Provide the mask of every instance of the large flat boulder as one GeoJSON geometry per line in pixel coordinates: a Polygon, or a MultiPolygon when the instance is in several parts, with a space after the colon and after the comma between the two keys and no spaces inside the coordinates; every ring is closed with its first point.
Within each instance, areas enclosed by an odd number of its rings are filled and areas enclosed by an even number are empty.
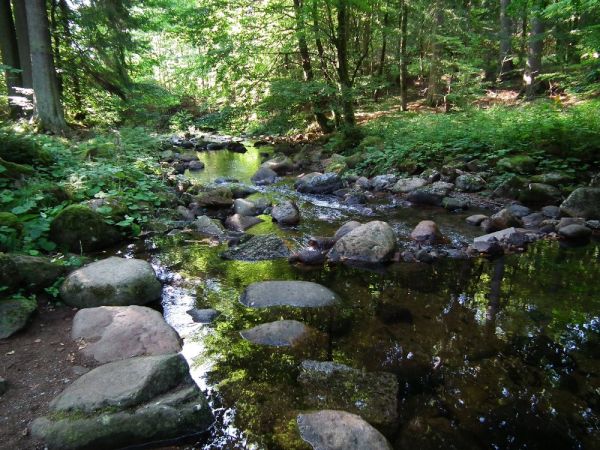
{"type": "Polygon", "coordinates": [[[125,306],[135,304],[140,305],[149,303],[159,299],[161,294],[161,286],[151,265],[146,261],[135,259],[127,259],[115,257],[111,257],[100,261],[92,263],[71,273],[60,288],[61,297],[66,304],[80,308],[103,306],[125,306]]]}
{"type": "Polygon", "coordinates": [[[313,194],[330,194],[342,187],[342,181],[338,174],[334,173],[324,173],[314,172],[303,176],[296,181],[295,186],[299,192],[313,194]]]}
{"type": "Polygon", "coordinates": [[[317,283],[304,281],[266,281],[251,284],[244,292],[239,301],[246,306],[256,308],[261,308],[279,306],[306,307],[320,307],[329,306],[339,301],[339,296],[327,288],[317,283]]]}
{"type": "Polygon", "coordinates": [[[289,258],[290,252],[284,241],[276,235],[271,234],[254,236],[243,243],[227,250],[221,255],[224,259],[232,260],[253,261],[278,259],[279,258],[289,258]]]}
{"type": "Polygon", "coordinates": [[[303,386],[305,402],[310,406],[321,409],[341,409],[359,415],[370,423],[377,424],[390,424],[396,422],[398,415],[398,404],[397,400],[399,387],[397,378],[392,374],[384,372],[367,372],[352,368],[346,365],[330,361],[321,362],[309,360],[302,361],[298,382],[303,386]]]}
{"type": "Polygon", "coordinates": [[[307,338],[311,332],[311,328],[301,322],[294,320],[280,320],[275,322],[265,323],[239,333],[246,340],[255,344],[262,345],[280,347],[290,347],[307,338]]]}
{"type": "Polygon", "coordinates": [[[178,353],[181,349],[180,340],[174,329],[166,323],[162,315],[158,311],[145,307],[135,306],[89,308],[78,311],[73,320],[71,335],[74,340],[79,340],[83,345],[81,351],[85,356],[90,357],[101,364],[133,357],[178,353]]]}
{"type": "Polygon", "coordinates": [[[600,187],[581,187],[574,190],[560,206],[561,211],[565,214],[572,217],[582,217],[588,219],[600,219],[600,187]]]}
{"type": "Polygon", "coordinates": [[[338,240],[328,254],[329,260],[335,262],[365,263],[370,264],[382,263],[390,260],[396,249],[396,238],[392,229],[387,223],[379,221],[373,221],[355,228],[338,240]]]}
{"type": "Polygon", "coordinates": [[[344,411],[332,410],[324,410],[315,412],[298,414],[297,421],[301,438],[312,446],[316,450],[392,450],[391,445],[381,433],[359,416],[344,411]]]}
{"type": "Polygon", "coordinates": [[[61,413],[60,418],[44,417],[36,419],[31,426],[31,433],[34,437],[43,441],[48,449],[75,450],[108,450],[169,440],[206,431],[215,420],[206,399],[196,386],[184,386],[184,387],[155,398],[148,402],[133,409],[128,409],[114,412],[110,410],[88,415],[61,413]]]}

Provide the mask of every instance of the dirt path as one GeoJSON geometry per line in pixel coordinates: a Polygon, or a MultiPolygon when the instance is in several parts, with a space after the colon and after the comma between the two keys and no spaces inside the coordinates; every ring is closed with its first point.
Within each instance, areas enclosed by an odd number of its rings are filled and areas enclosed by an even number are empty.
{"type": "Polygon", "coordinates": [[[76,311],[66,306],[55,307],[47,302],[41,301],[38,310],[31,322],[24,330],[6,339],[0,340],[0,374],[9,384],[7,392],[0,396],[0,449],[5,450],[40,449],[45,447],[30,437],[27,430],[31,421],[47,412],[49,402],[71,382],[75,380],[85,369],[86,363],[79,354],[76,343],[70,339],[71,322],[76,311]]]}

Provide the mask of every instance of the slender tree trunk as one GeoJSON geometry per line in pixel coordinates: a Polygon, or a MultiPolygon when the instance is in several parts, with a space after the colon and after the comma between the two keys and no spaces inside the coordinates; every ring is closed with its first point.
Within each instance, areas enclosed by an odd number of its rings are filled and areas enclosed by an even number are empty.
{"type": "Polygon", "coordinates": [[[437,106],[440,86],[440,78],[441,74],[440,67],[440,60],[441,46],[438,37],[444,20],[443,11],[439,2],[436,2],[434,6],[434,12],[433,14],[435,19],[434,30],[432,37],[430,67],[427,94],[427,104],[431,106],[437,106]]]}
{"type": "Polygon", "coordinates": [[[58,29],[58,20],[57,16],[58,4],[58,0],[52,0],[50,11],[50,22],[51,36],[53,44],[53,49],[54,61],[57,72],[56,76],[58,85],[59,92],[62,98],[63,90],[63,79],[62,72],[64,68],[61,55],[60,42],[60,35],[58,29]]]}
{"type": "Polygon", "coordinates": [[[32,81],[31,61],[29,39],[25,6],[25,1],[21,0],[14,0],[12,2],[15,21],[16,35],[18,45],[18,49],[22,80],[22,87],[31,90],[33,86],[32,81]]]}
{"type": "Polygon", "coordinates": [[[2,54],[2,63],[18,71],[5,70],[5,76],[11,116],[17,118],[21,111],[21,108],[15,104],[14,97],[18,97],[18,92],[16,88],[22,86],[22,78],[19,71],[20,67],[16,32],[11,9],[10,0],[0,0],[0,50],[2,54]]]}
{"type": "MultiPolygon", "coordinates": [[[[306,29],[303,17],[302,5],[301,0],[293,0],[297,31],[297,36],[299,51],[305,80],[308,84],[314,81],[314,74],[311,60],[306,38],[306,29]]],[[[312,100],[314,115],[319,126],[324,133],[328,133],[334,130],[325,113],[326,104],[318,94],[312,100]]]]}
{"type": "Polygon", "coordinates": [[[512,21],[507,12],[507,10],[510,4],[510,0],[500,0],[500,61],[499,80],[503,79],[507,73],[512,72],[513,68],[512,51],[512,21]]]}
{"type": "MultiPolygon", "coordinates": [[[[383,83],[387,45],[387,29],[389,25],[389,11],[386,9],[383,20],[382,39],[382,43],[377,74],[378,82],[383,83]]],[[[381,92],[381,88],[377,87],[374,93],[374,101],[378,102],[381,92]]]]}
{"type": "Polygon", "coordinates": [[[349,31],[349,18],[348,5],[346,0],[337,0],[337,24],[338,32],[335,40],[335,44],[337,52],[338,64],[337,70],[341,88],[341,96],[344,124],[350,128],[354,127],[356,123],[355,120],[352,91],[352,83],[349,75],[348,62],[348,54],[347,47],[349,31]]]}
{"type": "MultiPolygon", "coordinates": [[[[72,87],[76,113],[74,117],[78,120],[84,119],[86,115],[83,106],[83,96],[81,90],[79,69],[78,65],[74,62],[72,57],[64,64],[70,66],[69,77],[70,84],[72,87]]],[[[59,5],[61,12],[61,17],[63,33],[64,38],[66,41],[67,46],[72,46],[72,36],[69,24],[69,19],[71,12],[66,1],[67,0],[59,0],[59,5]]]]}
{"type": "Polygon", "coordinates": [[[401,104],[401,111],[407,111],[407,92],[408,88],[407,53],[407,33],[408,11],[406,0],[400,0],[399,10],[400,20],[399,62],[399,80],[401,104]]]}
{"type": "Polygon", "coordinates": [[[33,79],[34,101],[35,106],[34,115],[41,128],[57,133],[62,133],[68,129],[64,116],[64,112],[61,104],[53,59],[45,0],[27,0],[26,5],[33,79]]]}
{"type": "Polygon", "coordinates": [[[525,94],[527,98],[531,98],[539,92],[540,88],[540,84],[538,78],[541,72],[542,64],[542,59],[544,31],[544,23],[542,18],[536,12],[531,20],[531,30],[529,34],[528,49],[526,66],[523,78],[525,94]]]}
{"type": "Polygon", "coordinates": [[[527,43],[528,25],[529,27],[528,18],[528,9],[526,5],[523,8],[521,20],[521,34],[519,54],[519,66],[524,68],[526,57],[527,47],[527,43]]]}

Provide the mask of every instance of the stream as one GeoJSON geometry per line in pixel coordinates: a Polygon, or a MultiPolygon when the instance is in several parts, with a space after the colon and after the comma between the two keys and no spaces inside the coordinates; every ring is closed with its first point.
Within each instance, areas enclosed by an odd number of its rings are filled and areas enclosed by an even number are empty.
{"type": "MultiPolygon", "coordinates": [[[[162,300],[165,317],[184,339],[184,351],[197,384],[208,393],[218,422],[195,448],[211,449],[264,448],[290,449],[310,448],[299,437],[295,424],[297,414],[308,409],[305,390],[297,381],[300,363],[306,359],[335,361],[368,372],[382,371],[394,374],[399,381],[398,416],[394,423],[378,427],[395,449],[472,448],[594,448],[600,439],[600,244],[596,239],[584,247],[566,248],[556,241],[538,241],[522,254],[492,259],[444,259],[431,265],[419,263],[394,263],[384,270],[367,270],[341,266],[307,267],[291,265],[287,260],[248,262],[223,260],[219,255],[227,246],[214,241],[177,235],[149,237],[143,250],[131,247],[129,253],[150,259],[165,286],[162,300]],[[303,280],[321,283],[342,297],[335,307],[307,309],[247,309],[237,300],[248,284],[267,280],[303,280]],[[277,319],[296,319],[320,331],[319,338],[292,348],[261,347],[243,340],[238,332],[277,319]],[[186,311],[193,308],[214,308],[221,313],[211,325],[196,324],[186,311]]],[[[343,222],[381,220],[390,223],[402,245],[415,225],[423,219],[433,219],[452,243],[469,242],[482,231],[465,223],[465,217],[475,212],[450,213],[441,208],[410,207],[400,202],[389,204],[389,200],[350,207],[332,197],[300,194],[293,189],[293,177],[267,187],[248,198],[267,197],[273,200],[294,199],[303,217],[298,227],[282,228],[263,215],[264,222],[247,230],[251,234],[277,233],[293,248],[301,248],[311,236],[331,236],[343,222]]],[[[200,153],[205,170],[185,174],[201,183],[211,183],[220,178],[234,178],[247,185],[262,161],[259,149],[248,145],[248,153],[240,154],[225,150],[200,153]]]]}

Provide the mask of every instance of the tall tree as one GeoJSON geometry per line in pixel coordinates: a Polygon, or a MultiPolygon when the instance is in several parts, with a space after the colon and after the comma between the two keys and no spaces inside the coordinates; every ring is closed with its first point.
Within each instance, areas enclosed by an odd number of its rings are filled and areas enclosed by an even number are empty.
{"type": "Polygon", "coordinates": [[[399,9],[399,26],[400,30],[399,41],[399,80],[401,104],[401,111],[407,111],[408,76],[407,63],[407,34],[408,12],[408,6],[406,0],[400,0],[399,9]]]}
{"type": "Polygon", "coordinates": [[[5,67],[4,69],[8,96],[9,98],[9,106],[12,116],[15,117],[20,113],[20,108],[16,106],[13,99],[18,95],[17,88],[22,85],[22,78],[20,72],[20,68],[18,48],[15,27],[12,14],[10,0],[0,0],[0,50],[2,53],[2,62],[5,67]]]}
{"type": "Polygon", "coordinates": [[[337,69],[341,90],[341,98],[344,124],[351,129],[355,126],[355,119],[352,90],[352,83],[349,72],[348,42],[349,34],[349,6],[347,0],[337,0],[337,35],[335,38],[335,45],[337,52],[337,69]]]}
{"type": "Polygon", "coordinates": [[[25,1],[19,0],[13,0],[12,3],[13,8],[19,57],[19,65],[21,70],[22,80],[22,87],[30,91],[33,87],[32,81],[31,60],[31,56],[28,31],[25,1]]]}
{"type": "Polygon", "coordinates": [[[508,13],[508,9],[510,5],[510,0],[500,0],[500,34],[499,38],[500,44],[500,63],[499,78],[501,79],[506,76],[507,73],[512,72],[513,68],[512,51],[512,21],[510,16],[508,13]]]}
{"type": "MultiPolygon", "coordinates": [[[[296,30],[299,50],[305,81],[308,83],[313,83],[315,79],[312,63],[306,38],[306,30],[304,18],[303,4],[301,0],[293,0],[296,25],[296,30]]],[[[331,124],[325,113],[325,104],[318,94],[313,96],[312,103],[315,118],[322,131],[326,133],[331,132],[333,129],[331,124]]]]}
{"type": "Polygon", "coordinates": [[[523,77],[524,87],[526,97],[531,98],[539,92],[540,88],[540,83],[538,79],[542,68],[542,56],[544,45],[544,36],[545,24],[541,12],[541,5],[536,5],[531,20],[531,26],[528,38],[528,45],[526,65],[523,77]]]}
{"type": "Polygon", "coordinates": [[[64,116],[53,59],[48,19],[45,0],[28,0],[26,4],[27,20],[31,53],[32,73],[35,106],[34,117],[38,122],[41,128],[58,133],[62,133],[68,128],[64,116]]]}
{"type": "Polygon", "coordinates": [[[427,104],[431,106],[437,106],[439,102],[441,70],[441,54],[442,46],[440,40],[444,18],[444,14],[440,0],[436,0],[433,5],[432,15],[434,19],[431,46],[431,51],[427,93],[427,104]]]}

